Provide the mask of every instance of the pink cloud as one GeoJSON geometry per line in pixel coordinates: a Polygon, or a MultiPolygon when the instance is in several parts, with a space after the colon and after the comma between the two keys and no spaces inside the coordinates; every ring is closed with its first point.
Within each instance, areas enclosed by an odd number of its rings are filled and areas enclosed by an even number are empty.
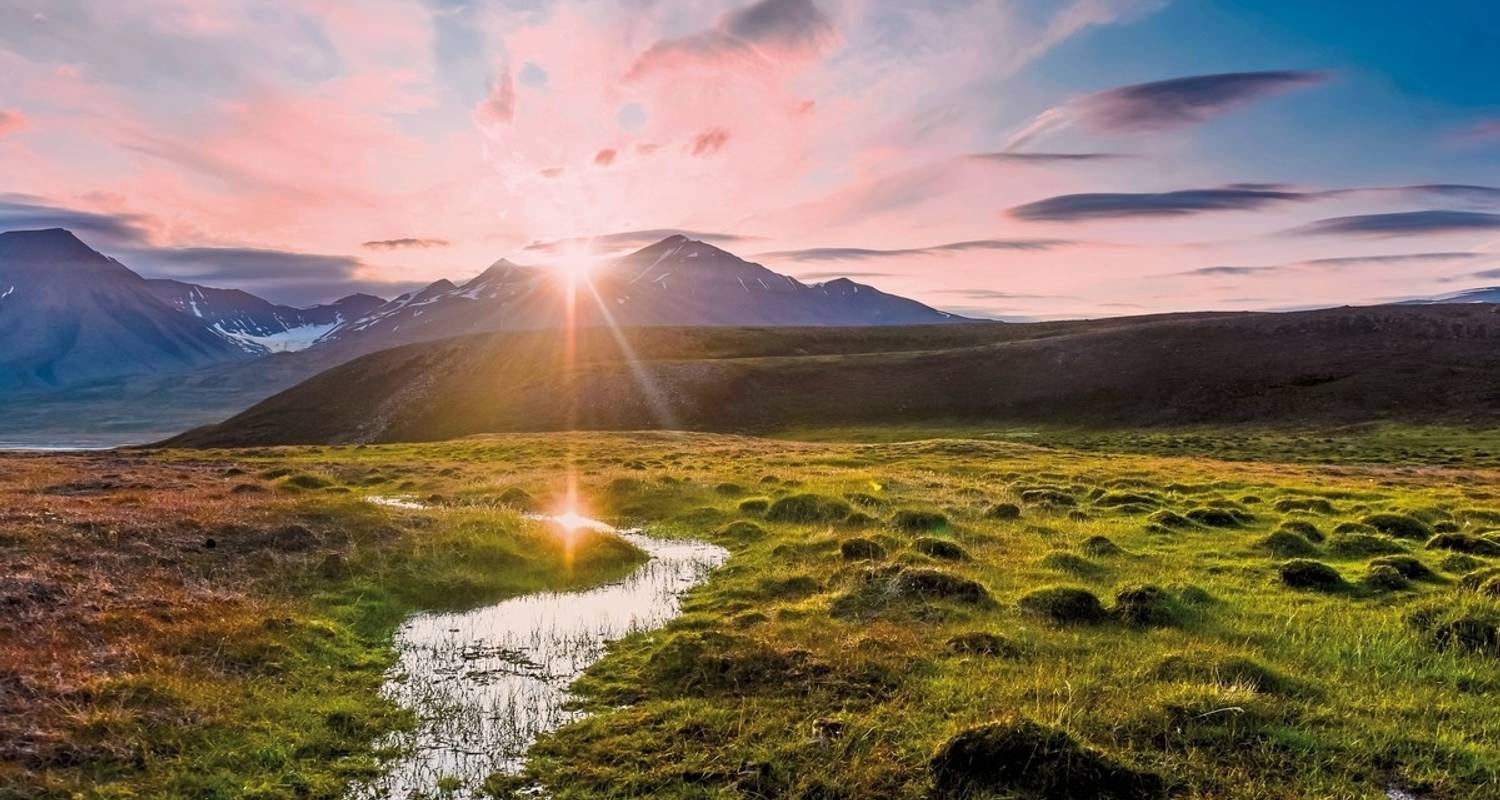
{"type": "Polygon", "coordinates": [[[703,131],[692,138],[689,150],[694,157],[704,157],[712,155],[721,150],[728,142],[730,138],[729,132],[720,126],[703,131]]]}
{"type": "Polygon", "coordinates": [[[760,0],[752,4],[727,13],[712,27],[687,36],[659,40],[639,56],[626,74],[628,80],[638,79],[658,70],[715,67],[766,68],[810,58],[838,37],[833,21],[810,0],[760,0]]]}
{"type": "Polygon", "coordinates": [[[1448,144],[1463,146],[1478,146],[1500,142],[1500,117],[1482,119],[1466,127],[1451,132],[1444,138],[1448,144]]]}
{"type": "Polygon", "coordinates": [[[20,111],[0,110],[0,136],[4,136],[18,132],[29,127],[29,123],[26,117],[20,111]]]}
{"type": "Polygon", "coordinates": [[[510,124],[514,119],[516,98],[513,78],[508,68],[502,70],[501,75],[494,80],[487,96],[474,110],[474,116],[481,129],[510,124]]]}
{"type": "Polygon", "coordinates": [[[617,154],[617,150],[610,148],[598,150],[593,160],[596,165],[603,166],[607,166],[611,164],[615,161],[617,154]]]}

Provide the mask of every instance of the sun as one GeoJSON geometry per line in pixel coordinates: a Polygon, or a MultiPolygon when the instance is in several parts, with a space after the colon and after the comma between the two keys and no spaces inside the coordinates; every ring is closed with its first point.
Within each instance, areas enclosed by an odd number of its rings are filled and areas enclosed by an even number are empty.
{"type": "Polygon", "coordinates": [[[587,243],[571,244],[560,252],[554,268],[567,280],[570,285],[577,285],[587,282],[594,272],[600,260],[587,243]]]}

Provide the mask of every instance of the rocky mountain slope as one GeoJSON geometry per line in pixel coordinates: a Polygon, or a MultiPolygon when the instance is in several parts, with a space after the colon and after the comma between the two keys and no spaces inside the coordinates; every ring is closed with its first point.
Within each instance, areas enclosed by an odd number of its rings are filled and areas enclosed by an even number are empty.
{"type": "Polygon", "coordinates": [[[97,252],[63,229],[0,233],[0,390],[44,388],[113,375],[168,372],[251,357],[244,349],[158,299],[145,280],[116,261],[97,252]]]}

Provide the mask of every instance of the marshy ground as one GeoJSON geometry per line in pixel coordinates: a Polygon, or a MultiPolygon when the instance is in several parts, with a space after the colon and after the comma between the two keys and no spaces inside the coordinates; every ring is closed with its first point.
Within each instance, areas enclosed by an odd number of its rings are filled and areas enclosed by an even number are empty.
{"type": "Polygon", "coordinates": [[[1392,788],[1434,798],[1490,798],[1500,792],[1500,603],[1500,489],[1492,433],[1445,429],[1384,429],[1307,433],[1208,431],[1161,433],[881,429],[797,434],[800,441],[701,434],[502,435],[431,444],[5,457],[0,469],[0,797],[339,797],[350,783],[381,774],[381,744],[417,721],[380,692],[395,629],[413,612],[466,609],[541,589],[591,586],[629,573],[644,556],[624,540],[592,531],[569,543],[522,515],[556,506],[573,465],[586,511],[614,523],[717,543],[732,555],[663,629],[624,638],[573,687],[587,716],[541,738],[521,774],[439,785],[437,796],[505,795],[541,782],[556,797],[1190,797],[1233,798],[1382,797],[1392,788]],[[368,495],[418,498],[423,511],[370,504],[368,495]]]}

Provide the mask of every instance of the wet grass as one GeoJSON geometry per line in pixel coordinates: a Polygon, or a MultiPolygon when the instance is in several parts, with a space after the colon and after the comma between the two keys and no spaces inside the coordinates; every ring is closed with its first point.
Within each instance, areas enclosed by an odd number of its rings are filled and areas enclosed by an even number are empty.
{"type": "MultiPolygon", "coordinates": [[[[818,442],[657,433],[486,437],[426,445],[155,454],[144,470],[240,470],[218,492],[249,480],[273,488],[252,502],[317,505],[337,520],[355,512],[359,492],[442,497],[443,536],[465,537],[465,514],[511,519],[495,500],[514,487],[543,507],[566,483],[559,467],[574,452],[593,515],[712,541],[732,551],[730,562],[684,601],[684,614],[661,630],[622,639],[576,686],[592,715],[542,738],[523,777],[490,781],[497,796],[541,780],[557,798],[1076,796],[1251,798],[1375,797],[1394,785],[1443,798],[1488,798],[1500,791],[1500,723],[1491,700],[1500,683],[1500,560],[1480,544],[1500,522],[1500,474],[1491,469],[1488,432],[1366,429],[1329,434],[1202,432],[1191,435],[1056,432],[1029,437],[958,431],[907,441],[910,431],[837,432],[818,442]],[[1043,755],[1036,769],[1015,774],[989,756],[1017,751],[1043,755]],[[282,492],[276,484],[298,473],[324,477],[329,487],[282,492]]],[[[283,605],[317,587],[305,604],[362,650],[406,606],[445,599],[471,604],[469,563],[428,584],[433,569],[405,566],[423,550],[343,548],[348,578],[320,579],[323,549],[297,556],[310,577],[275,589],[283,605]]],[[[264,729],[323,737],[292,762],[307,775],[373,768],[366,733],[374,700],[366,697],[333,723],[269,708],[264,729]]],[[[425,543],[417,514],[358,510],[395,541],[425,543]]],[[[306,635],[272,637],[293,653],[316,652],[306,635]]],[[[178,752],[181,763],[213,763],[189,742],[178,752]]],[[[307,662],[287,661],[298,680],[321,681],[307,662]]],[[[30,462],[26,469],[68,471],[67,458],[30,462]]],[[[52,474],[28,479],[33,492],[66,480],[52,474]]],[[[340,690],[348,703],[373,686],[378,668],[364,685],[340,690]]],[[[329,527],[316,516],[299,522],[323,538],[329,527]]],[[[473,573],[507,562],[499,547],[473,573]]],[[[244,696],[227,693],[220,708],[240,707],[244,696]]]]}
{"type": "Polygon", "coordinates": [[[584,533],[570,548],[556,536],[508,511],[485,507],[442,509],[421,516],[372,507],[330,478],[267,477],[300,484],[293,493],[235,493],[222,465],[184,469],[132,464],[128,486],[38,503],[34,475],[117,468],[120,462],[96,458],[45,462],[7,461],[0,473],[0,506],[12,524],[0,551],[11,571],[0,579],[0,606],[10,612],[0,630],[0,797],[337,798],[350,783],[378,774],[377,746],[384,736],[416,722],[381,696],[394,627],[415,610],[463,607],[536,590],[593,584],[638,564],[641,553],[615,538],[584,533]]]}

